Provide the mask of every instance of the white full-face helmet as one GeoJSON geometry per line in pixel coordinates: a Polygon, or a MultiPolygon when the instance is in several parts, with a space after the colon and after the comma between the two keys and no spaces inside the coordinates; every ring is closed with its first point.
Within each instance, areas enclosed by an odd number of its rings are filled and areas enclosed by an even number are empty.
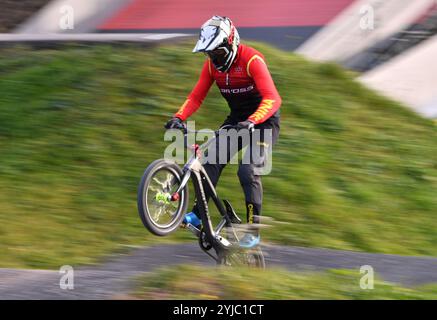
{"type": "Polygon", "coordinates": [[[240,38],[237,30],[230,19],[226,17],[214,16],[204,23],[201,28],[199,38],[192,52],[203,52],[209,56],[216,69],[222,72],[227,72],[235,59],[240,41],[240,38]]]}

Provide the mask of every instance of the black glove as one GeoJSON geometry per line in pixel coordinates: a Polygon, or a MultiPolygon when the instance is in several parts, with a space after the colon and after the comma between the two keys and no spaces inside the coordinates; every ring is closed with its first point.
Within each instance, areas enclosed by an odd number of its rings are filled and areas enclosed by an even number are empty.
{"type": "Polygon", "coordinates": [[[176,117],[174,117],[168,121],[165,125],[164,127],[167,129],[180,129],[184,128],[184,126],[183,122],[180,118],[176,117]]]}
{"type": "Polygon", "coordinates": [[[246,121],[239,122],[237,125],[237,130],[244,129],[246,129],[250,131],[248,132],[253,132],[255,128],[255,124],[251,121],[250,120],[246,120],[246,121]]]}

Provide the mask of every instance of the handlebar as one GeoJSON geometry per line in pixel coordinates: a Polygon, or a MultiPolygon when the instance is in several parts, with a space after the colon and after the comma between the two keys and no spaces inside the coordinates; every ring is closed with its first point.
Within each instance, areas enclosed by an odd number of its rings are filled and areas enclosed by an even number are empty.
{"type": "Polygon", "coordinates": [[[196,143],[197,148],[202,149],[202,150],[208,147],[217,137],[220,133],[221,130],[228,129],[237,129],[237,125],[234,125],[228,124],[221,127],[217,130],[216,131],[206,130],[191,130],[187,129],[185,125],[181,124],[178,128],[172,128],[183,131],[185,139],[189,135],[187,134],[207,133],[213,134],[213,137],[210,139],[205,143],[199,146],[196,143]]]}
{"type": "Polygon", "coordinates": [[[219,134],[221,130],[226,129],[237,129],[237,126],[235,125],[225,125],[221,127],[217,130],[215,131],[211,131],[193,130],[189,130],[185,128],[183,130],[185,135],[189,133],[214,133],[215,135],[219,134]]]}
{"type": "Polygon", "coordinates": [[[183,131],[186,136],[189,133],[210,133],[215,132],[213,133],[217,134],[221,131],[219,130],[228,129],[237,129],[238,127],[239,126],[235,125],[228,124],[221,127],[217,130],[215,131],[211,131],[193,130],[188,130],[185,125],[185,124],[182,123],[177,127],[171,129],[174,129],[183,131]]]}

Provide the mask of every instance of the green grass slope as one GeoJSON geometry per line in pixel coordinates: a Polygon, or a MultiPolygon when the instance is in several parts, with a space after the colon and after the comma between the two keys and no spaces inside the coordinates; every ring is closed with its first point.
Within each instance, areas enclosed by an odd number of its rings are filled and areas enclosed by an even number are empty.
{"type": "MultiPolygon", "coordinates": [[[[165,239],[152,236],[141,225],[136,208],[137,185],[145,167],[156,158],[161,158],[167,143],[163,139],[163,123],[175,112],[195,83],[204,58],[190,53],[192,43],[152,48],[97,46],[72,46],[59,50],[1,49],[0,61],[0,267],[56,268],[65,264],[90,263],[105,254],[139,244],[192,239],[190,234],[180,231],[165,239]]],[[[280,139],[274,151],[272,173],[264,178],[265,200],[264,214],[273,218],[275,222],[263,232],[263,240],[285,244],[413,255],[437,255],[437,137],[435,123],[419,117],[395,103],[378,96],[353,81],[352,77],[334,65],[310,63],[297,56],[255,44],[265,55],[283,101],[280,139]]],[[[216,128],[227,115],[228,108],[214,86],[203,106],[193,118],[199,128],[216,128]]],[[[233,203],[240,213],[243,208],[243,194],[236,175],[237,167],[229,165],[222,178],[218,192],[233,203]]]]}
{"type": "MultiPolygon", "coordinates": [[[[286,270],[277,268],[266,270],[259,270],[244,268],[234,268],[230,273],[228,268],[208,268],[198,266],[182,265],[157,270],[146,276],[141,277],[136,281],[137,285],[130,297],[142,299],[167,299],[171,300],[184,299],[232,300],[236,299],[251,300],[265,299],[270,300],[318,300],[322,299],[337,300],[433,300],[437,299],[437,284],[431,284],[424,286],[407,288],[385,282],[376,278],[373,284],[373,289],[361,289],[360,284],[361,275],[358,270],[330,270],[326,272],[290,272],[286,270]],[[187,276],[196,274],[196,281],[187,281],[187,276]]],[[[366,279],[363,284],[368,284],[366,279]]]]}

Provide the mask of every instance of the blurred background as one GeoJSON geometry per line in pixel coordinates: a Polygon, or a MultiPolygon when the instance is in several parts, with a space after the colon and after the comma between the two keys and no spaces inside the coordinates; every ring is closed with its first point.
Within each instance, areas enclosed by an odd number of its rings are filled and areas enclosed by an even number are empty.
{"type": "MultiPolygon", "coordinates": [[[[283,101],[280,138],[273,155],[273,172],[264,178],[264,214],[272,219],[271,226],[263,231],[263,241],[272,246],[283,245],[289,248],[319,248],[396,255],[436,257],[437,253],[437,89],[437,3],[433,0],[272,0],[268,2],[257,0],[223,3],[195,0],[178,1],[136,0],[0,0],[0,269],[0,283],[7,278],[4,268],[57,270],[63,265],[84,266],[97,263],[114,254],[128,254],[133,247],[165,244],[194,243],[191,235],[182,230],[167,238],[155,238],[143,228],[136,209],[136,195],[139,179],[149,163],[162,156],[165,148],[163,125],[181,105],[197,80],[204,57],[191,54],[201,25],[214,14],[229,16],[237,27],[243,42],[253,46],[263,53],[283,101]]],[[[370,293],[355,288],[359,273],[299,274],[283,270],[261,275],[267,279],[290,277],[289,285],[278,290],[279,282],[253,284],[244,270],[229,280],[249,292],[246,298],[437,298],[436,287],[406,289],[381,283],[381,290],[370,293]],[[339,280],[344,282],[342,289],[334,289],[339,280]]],[[[214,128],[227,116],[228,108],[214,86],[203,106],[193,118],[199,127],[214,128]]],[[[153,277],[138,281],[141,285],[128,297],[171,298],[183,295],[173,281],[158,283],[153,277]]],[[[236,177],[236,167],[229,166],[222,176],[218,191],[244,216],[243,193],[236,177]]],[[[189,288],[193,298],[207,298],[218,285],[204,273],[206,286],[189,288]]],[[[437,275],[424,266],[420,283],[437,282],[437,275]]],[[[179,279],[178,272],[171,269],[157,272],[155,278],[179,279]]],[[[230,283],[217,298],[233,298],[236,290],[230,283]]],[[[167,257],[159,257],[157,261],[139,263],[167,265],[167,257]]],[[[21,290],[5,284],[0,298],[7,297],[7,290],[21,290]]],[[[394,264],[396,270],[409,269],[407,264],[394,264]]],[[[315,259],[310,270],[320,268],[321,261],[315,259]]],[[[189,265],[186,272],[204,272],[189,265]]],[[[382,265],[378,271],[391,275],[382,265]]],[[[287,268],[287,261],[278,264],[287,268]]]]}
{"type": "MultiPolygon", "coordinates": [[[[96,0],[91,1],[71,0],[48,1],[43,0],[3,1],[0,16],[0,31],[15,33],[20,40],[19,35],[35,34],[34,40],[45,34],[110,33],[131,34],[152,33],[197,34],[200,25],[205,21],[205,17],[217,12],[232,17],[238,27],[243,38],[265,42],[282,49],[297,52],[317,61],[335,61],[349,69],[364,73],[359,80],[376,89],[410,106],[423,115],[430,117],[437,117],[436,97],[434,93],[433,70],[423,66],[432,65],[434,41],[425,41],[436,35],[437,3],[433,0],[408,1],[404,0],[378,1],[333,0],[287,1],[275,0],[267,5],[262,1],[242,1],[232,5],[201,1],[168,1],[96,0]],[[416,89],[421,90],[419,96],[416,89]]],[[[137,41],[141,41],[141,37],[133,37],[137,41]]]]}

